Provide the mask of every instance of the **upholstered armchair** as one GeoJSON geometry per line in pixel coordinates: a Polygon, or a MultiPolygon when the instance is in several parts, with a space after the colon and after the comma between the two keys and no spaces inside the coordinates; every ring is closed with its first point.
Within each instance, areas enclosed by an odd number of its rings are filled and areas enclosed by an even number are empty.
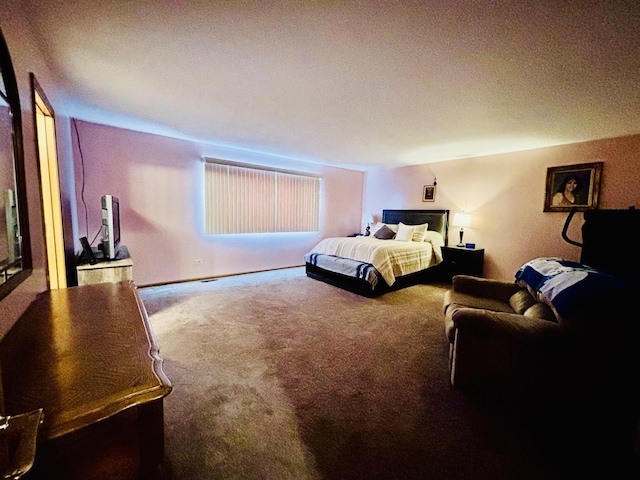
{"type": "Polygon", "coordinates": [[[553,371],[564,351],[563,346],[567,341],[567,329],[558,323],[551,308],[544,304],[536,301],[530,293],[515,283],[460,275],[453,278],[452,288],[445,294],[444,307],[446,336],[450,344],[449,360],[451,383],[457,387],[495,397],[507,397],[519,394],[533,384],[551,380],[548,373],[553,371]]]}

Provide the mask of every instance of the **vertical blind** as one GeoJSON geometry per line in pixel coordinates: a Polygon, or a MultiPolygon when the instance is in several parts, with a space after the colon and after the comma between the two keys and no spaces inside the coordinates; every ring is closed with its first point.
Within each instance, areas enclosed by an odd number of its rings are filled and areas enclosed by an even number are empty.
{"type": "Polygon", "coordinates": [[[228,234],[278,232],[298,232],[319,231],[319,202],[320,178],[312,176],[270,169],[264,169],[214,162],[208,159],[205,163],[205,230],[207,234],[228,234]]]}

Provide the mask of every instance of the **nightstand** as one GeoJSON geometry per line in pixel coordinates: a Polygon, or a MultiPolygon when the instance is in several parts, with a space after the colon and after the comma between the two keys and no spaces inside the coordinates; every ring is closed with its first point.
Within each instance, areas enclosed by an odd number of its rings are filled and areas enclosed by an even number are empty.
{"type": "Polygon", "coordinates": [[[443,256],[442,273],[444,279],[450,282],[454,275],[461,274],[482,277],[483,273],[484,253],[484,249],[472,249],[464,247],[452,246],[443,246],[442,249],[443,256]]]}

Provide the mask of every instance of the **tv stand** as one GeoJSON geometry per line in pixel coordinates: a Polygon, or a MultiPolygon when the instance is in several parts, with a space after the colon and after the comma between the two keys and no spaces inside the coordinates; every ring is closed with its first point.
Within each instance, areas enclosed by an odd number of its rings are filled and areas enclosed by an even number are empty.
{"type": "Polygon", "coordinates": [[[117,254],[117,258],[113,260],[104,259],[96,254],[98,258],[98,262],[93,265],[84,260],[76,266],[79,286],[104,283],[115,283],[123,281],[133,281],[133,276],[132,271],[133,267],[133,263],[126,246],[120,244],[117,254]]]}

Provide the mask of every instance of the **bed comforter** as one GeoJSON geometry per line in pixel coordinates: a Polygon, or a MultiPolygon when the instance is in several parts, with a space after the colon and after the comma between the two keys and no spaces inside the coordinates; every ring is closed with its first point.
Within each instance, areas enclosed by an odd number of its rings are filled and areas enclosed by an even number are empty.
{"type": "Polygon", "coordinates": [[[392,240],[383,240],[373,237],[336,237],[322,240],[309,252],[305,258],[310,258],[314,255],[320,254],[346,258],[373,265],[388,285],[392,286],[395,282],[397,277],[421,271],[438,264],[443,261],[439,242],[426,241],[422,242],[407,242],[392,240]]]}

